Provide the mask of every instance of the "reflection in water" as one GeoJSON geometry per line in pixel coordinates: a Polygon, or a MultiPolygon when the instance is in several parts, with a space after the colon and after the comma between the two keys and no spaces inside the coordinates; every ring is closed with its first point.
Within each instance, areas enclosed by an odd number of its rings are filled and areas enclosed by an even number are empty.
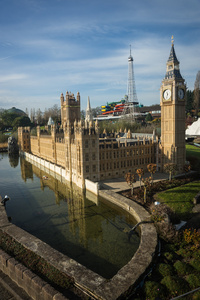
{"type": "Polygon", "coordinates": [[[139,238],[136,234],[134,239],[128,240],[128,231],[135,223],[131,216],[100,199],[89,194],[84,195],[83,191],[71,186],[61,178],[56,178],[20,157],[20,167],[14,169],[8,168],[8,163],[6,159],[0,160],[0,177],[2,169],[5,171],[4,182],[0,182],[0,191],[7,193],[5,189],[10,190],[11,201],[9,201],[6,208],[8,215],[12,217],[12,222],[49,244],[54,248],[70,257],[103,276],[107,278],[111,277],[124,265],[131,259],[138,247],[139,243],[139,238]]]}
{"type": "Polygon", "coordinates": [[[7,154],[9,155],[9,159],[10,165],[11,167],[16,168],[18,166],[19,160],[19,153],[15,153],[11,154],[7,154]]]}

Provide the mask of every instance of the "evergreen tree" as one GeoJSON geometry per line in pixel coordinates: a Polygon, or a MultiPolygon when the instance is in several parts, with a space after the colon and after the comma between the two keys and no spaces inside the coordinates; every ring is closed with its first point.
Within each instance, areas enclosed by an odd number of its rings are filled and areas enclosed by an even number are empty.
{"type": "Polygon", "coordinates": [[[194,96],[194,92],[190,90],[189,89],[186,93],[186,108],[185,106],[186,112],[191,114],[191,112],[193,108],[194,96]]]}
{"type": "Polygon", "coordinates": [[[200,101],[200,71],[197,72],[199,73],[197,73],[195,82],[194,87],[194,98],[193,107],[195,111],[195,115],[197,116],[199,111],[200,101]]]}
{"type": "Polygon", "coordinates": [[[148,122],[152,121],[153,117],[152,117],[151,113],[148,113],[145,118],[145,121],[148,122]]]}

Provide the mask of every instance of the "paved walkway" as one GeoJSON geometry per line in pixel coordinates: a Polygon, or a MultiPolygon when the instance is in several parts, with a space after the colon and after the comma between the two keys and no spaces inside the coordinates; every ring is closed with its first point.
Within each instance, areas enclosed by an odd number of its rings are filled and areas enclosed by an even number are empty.
{"type": "MultiPolygon", "coordinates": [[[[108,180],[100,181],[100,185],[101,189],[105,189],[107,190],[111,189],[115,192],[121,192],[130,189],[130,186],[126,183],[125,178],[120,178],[112,179],[108,180]]],[[[169,176],[168,174],[156,172],[153,177],[153,181],[157,181],[164,180],[169,178],[169,176]]],[[[139,187],[140,185],[139,179],[137,175],[137,181],[133,184],[134,188],[139,187]]],[[[144,176],[145,178],[150,176],[150,173],[145,173],[144,176]]]]}

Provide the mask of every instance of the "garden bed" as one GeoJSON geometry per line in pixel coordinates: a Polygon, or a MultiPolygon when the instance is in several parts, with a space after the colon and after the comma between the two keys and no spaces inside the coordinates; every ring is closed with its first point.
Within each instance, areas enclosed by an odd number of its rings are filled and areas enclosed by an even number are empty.
{"type": "Polygon", "coordinates": [[[131,191],[123,192],[122,195],[129,198],[143,206],[151,213],[160,238],[161,249],[160,253],[155,262],[152,270],[145,279],[144,284],[135,293],[133,297],[137,300],[142,299],[147,299],[151,300],[158,299],[167,300],[172,298],[192,291],[199,288],[196,292],[193,292],[180,299],[195,300],[200,299],[200,221],[200,212],[193,213],[192,209],[194,205],[193,199],[200,189],[200,181],[197,181],[198,177],[177,179],[156,182],[147,188],[147,192],[146,203],[144,200],[144,187],[133,189],[133,195],[131,195],[131,191]],[[180,222],[183,216],[188,223],[178,231],[175,228],[174,224],[180,222]],[[171,216],[168,221],[164,220],[167,213],[171,216]],[[156,200],[161,205],[155,205],[156,200]]]}
{"type": "Polygon", "coordinates": [[[174,179],[170,181],[168,180],[153,182],[147,189],[146,197],[146,201],[144,201],[144,186],[138,187],[133,189],[133,195],[131,194],[131,190],[125,191],[126,192],[121,192],[120,194],[127,198],[131,199],[139,204],[143,205],[147,210],[152,203],[157,200],[157,198],[156,194],[160,192],[164,191],[185,185],[198,179],[199,179],[199,175],[194,175],[196,176],[186,178],[174,179]]]}

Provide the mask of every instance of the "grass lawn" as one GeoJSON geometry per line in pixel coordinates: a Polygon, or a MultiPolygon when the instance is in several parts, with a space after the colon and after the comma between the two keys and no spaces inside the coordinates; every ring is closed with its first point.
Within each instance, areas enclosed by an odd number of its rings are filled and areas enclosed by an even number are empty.
{"type": "Polygon", "coordinates": [[[197,157],[200,161],[200,148],[196,146],[192,145],[186,144],[186,153],[187,157],[190,156],[197,157]]]}
{"type": "Polygon", "coordinates": [[[200,183],[199,181],[195,181],[187,184],[183,186],[178,187],[161,192],[156,195],[156,198],[158,198],[158,201],[165,203],[178,215],[180,219],[185,220],[187,219],[192,211],[193,205],[193,199],[195,196],[200,190],[200,183]]]}
{"type": "Polygon", "coordinates": [[[187,144],[186,145],[186,158],[189,162],[190,161],[192,169],[195,170],[199,171],[200,167],[200,149],[199,147],[187,144]]]}

